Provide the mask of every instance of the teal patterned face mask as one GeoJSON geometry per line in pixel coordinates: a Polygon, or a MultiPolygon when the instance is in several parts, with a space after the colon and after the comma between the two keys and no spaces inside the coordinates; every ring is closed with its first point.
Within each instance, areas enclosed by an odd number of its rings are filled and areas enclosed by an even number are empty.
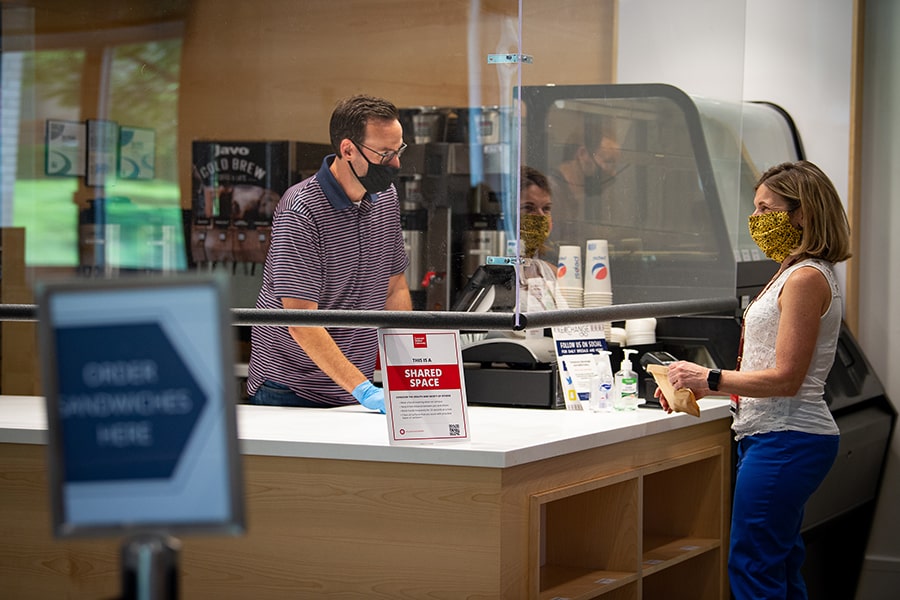
{"type": "Polygon", "coordinates": [[[749,229],[751,237],[768,258],[780,263],[784,261],[800,244],[802,233],[790,221],[790,213],[786,211],[778,211],[749,216],[749,229]]]}

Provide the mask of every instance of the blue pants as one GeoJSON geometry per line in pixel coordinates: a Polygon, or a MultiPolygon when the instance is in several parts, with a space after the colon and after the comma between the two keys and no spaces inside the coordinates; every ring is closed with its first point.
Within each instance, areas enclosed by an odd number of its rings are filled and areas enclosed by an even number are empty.
{"type": "Polygon", "coordinates": [[[322,408],[327,406],[320,403],[313,402],[298,396],[287,386],[267,379],[257,390],[255,394],[248,399],[249,404],[276,406],[322,408]]]}
{"type": "Polygon", "coordinates": [[[733,507],[728,571],[733,595],[736,600],[801,600],[807,598],[806,587],[800,571],[805,557],[805,549],[800,533],[805,503],[826,476],[837,455],[839,436],[828,436],[786,431],[744,437],[738,443],[738,458],[733,507]]]}

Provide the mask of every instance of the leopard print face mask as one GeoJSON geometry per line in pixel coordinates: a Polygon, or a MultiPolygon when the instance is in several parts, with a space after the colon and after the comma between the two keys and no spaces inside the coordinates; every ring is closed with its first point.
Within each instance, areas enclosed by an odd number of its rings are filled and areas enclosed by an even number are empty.
{"type": "Polygon", "coordinates": [[[544,215],[522,214],[520,217],[520,237],[524,250],[523,256],[530,258],[535,256],[538,251],[542,250],[549,236],[550,230],[550,218],[544,215]]]}
{"type": "Polygon", "coordinates": [[[786,211],[778,211],[749,216],[749,229],[751,237],[768,258],[780,263],[784,261],[800,244],[802,233],[790,221],[790,214],[786,211]]]}

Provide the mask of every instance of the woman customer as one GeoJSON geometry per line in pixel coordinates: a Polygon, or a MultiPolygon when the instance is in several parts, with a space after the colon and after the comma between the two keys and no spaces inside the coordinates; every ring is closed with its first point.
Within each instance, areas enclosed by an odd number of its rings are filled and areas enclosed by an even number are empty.
{"type": "MultiPolygon", "coordinates": [[[[805,551],[800,531],[805,503],[828,473],[838,450],[839,430],[824,400],[824,385],[833,362],[842,319],[842,301],[833,265],[850,258],[850,233],[846,214],[832,182],[818,167],[807,161],[780,164],[766,171],[757,182],[753,213],[749,218],[750,235],[767,257],[780,263],[780,269],[745,311],[737,369],[720,371],[681,360],[670,365],[667,376],[675,389],[690,388],[698,399],[715,392],[732,395],[733,427],[738,449],[728,569],[734,599],[799,599],[808,597],[801,572],[805,551]]],[[[660,398],[664,408],[672,412],[664,398],[660,398]]]]}

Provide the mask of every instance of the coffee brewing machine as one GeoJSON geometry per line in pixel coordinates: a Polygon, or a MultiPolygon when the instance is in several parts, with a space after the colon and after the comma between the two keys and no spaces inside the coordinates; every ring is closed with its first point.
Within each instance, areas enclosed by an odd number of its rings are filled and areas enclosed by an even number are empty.
{"type": "Polygon", "coordinates": [[[426,239],[428,228],[428,214],[421,192],[422,176],[417,174],[412,176],[403,176],[398,184],[398,194],[401,199],[401,225],[405,250],[410,262],[406,273],[414,310],[425,310],[425,290],[423,286],[426,239]]]}
{"type": "Polygon", "coordinates": [[[404,235],[410,260],[410,269],[407,273],[415,309],[449,311],[458,292],[489,256],[503,256],[506,252],[506,247],[509,207],[515,206],[510,189],[513,185],[509,135],[504,135],[506,110],[496,107],[466,108],[438,107],[401,108],[401,121],[409,147],[402,158],[399,186],[404,235]]]}

